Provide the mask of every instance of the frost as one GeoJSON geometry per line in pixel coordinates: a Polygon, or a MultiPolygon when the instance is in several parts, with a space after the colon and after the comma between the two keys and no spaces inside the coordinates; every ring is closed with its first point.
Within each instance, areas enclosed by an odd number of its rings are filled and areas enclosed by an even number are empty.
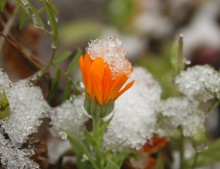
{"type": "Polygon", "coordinates": [[[132,74],[131,78],[136,80],[135,81],[134,85],[119,98],[115,103],[114,115],[112,120],[110,124],[104,137],[105,145],[106,147],[110,147],[112,145],[118,144],[127,141],[121,147],[129,147],[137,149],[140,149],[145,143],[152,135],[155,130],[155,125],[156,119],[155,108],[158,103],[160,99],[161,89],[159,85],[152,77],[147,71],[142,68],[135,68],[132,74]]]}
{"type": "Polygon", "coordinates": [[[15,146],[8,140],[7,141],[1,133],[0,136],[0,160],[2,165],[8,169],[39,169],[39,165],[32,161],[29,157],[32,155],[33,155],[33,151],[25,149],[19,149],[15,146]]]}
{"type": "Polygon", "coordinates": [[[13,87],[8,89],[6,93],[9,103],[9,105],[11,113],[10,117],[4,121],[1,122],[3,127],[13,143],[16,144],[20,144],[24,143],[27,139],[29,135],[37,131],[37,129],[40,125],[42,122],[42,118],[46,117],[48,115],[46,114],[49,110],[49,107],[45,100],[44,100],[43,96],[39,87],[31,86],[28,81],[24,80],[22,81],[17,82],[19,83],[15,83],[13,87]]]}
{"type": "Polygon", "coordinates": [[[206,101],[215,97],[215,94],[219,99],[220,87],[220,74],[209,66],[205,65],[206,66],[196,66],[189,68],[185,71],[184,71],[177,77],[175,82],[178,86],[180,92],[181,92],[189,97],[193,97],[203,101],[206,101]]]}
{"type": "Polygon", "coordinates": [[[194,100],[189,100],[189,99],[185,97],[181,98],[175,97],[177,98],[170,98],[166,100],[161,102],[159,106],[157,111],[160,112],[163,117],[164,117],[162,123],[160,120],[159,124],[160,128],[161,131],[166,133],[166,134],[170,135],[170,133],[174,133],[171,131],[177,128],[181,126],[183,129],[183,134],[186,136],[191,136],[195,135],[199,130],[204,128],[205,113],[201,110],[199,108],[199,102],[198,102],[194,100]]]}
{"type": "Polygon", "coordinates": [[[21,1],[25,6],[29,4],[28,0],[21,0],[21,1]]]}
{"type": "Polygon", "coordinates": [[[118,36],[114,36],[101,40],[95,40],[90,42],[92,43],[89,43],[89,47],[86,49],[87,53],[91,55],[91,57],[94,61],[94,59],[100,57],[104,59],[104,60],[109,66],[112,72],[113,79],[114,79],[123,72],[127,74],[129,76],[131,73],[131,64],[125,57],[126,52],[124,47],[122,46],[122,42],[116,37],[118,36]]]}
{"type": "Polygon", "coordinates": [[[51,113],[51,122],[52,128],[51,126],[51,131],[53,135],[60,136],[61,129],[63,129],[74,132],[75,134],[80,135],[82,134],[82,128],[84,124],[89,118],[89,117],[85,110],[83,106],[84,102],[84,97],[82,96],[77,96],[73,98],[64,102],[61,106],[54,108],[54,109],[51,113]]]}
{"type": "Polygon", "coordinates": [[[3,73],[2,70],[0,70],[0,93],[1,93],[9,87],[10,87],[11,83],[11,82],[8,77],[6,73],[5,75],[4,71],[3,73]]]}

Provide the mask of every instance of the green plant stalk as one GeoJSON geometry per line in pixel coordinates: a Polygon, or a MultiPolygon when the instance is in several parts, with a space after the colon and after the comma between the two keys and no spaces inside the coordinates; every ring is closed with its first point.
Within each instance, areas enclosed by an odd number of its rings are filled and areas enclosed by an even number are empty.
{"type": "Polygon", "coordinates": [[[195,169],[198,158],[199,154],[200,153],[196,152],[193,163],[192,164],[191,169],[195,169]]]}
{"type": "Polygon", "coordinates": [[[177,73],[179,73],[184,69],[184,65],[183,60],[184,60],[183,51],[183,35],[181,34],[179,35],[178,46],[178,58],[179,72],[177,73]]]}
{"type": "Polygon", "coordinates": [[[95,138],[97,143],[97,147],[94,146],[93,148],[94,148],[96,159],[97,166],[101,169],[103,169],[105,164],[104,163],[103,159],[101,158],[103,157],[101,149],[102,149],[102,144],[103,136],[100,132],[100,128],[102,123],[102,119],[98,117],[93,117],[93,132],[94,138],[95,138]]]}
{"type": "Polygon", "coordinates": [[[53,60],[55,56],[56,50],[57,49],[53,49],[52,52],[52,54],[50,60],[46,66],[40,71],[35,81],[34,80],[35,85],[44,75],[44,74],[48,72],[50,68],[53,64],[53,60]]]}

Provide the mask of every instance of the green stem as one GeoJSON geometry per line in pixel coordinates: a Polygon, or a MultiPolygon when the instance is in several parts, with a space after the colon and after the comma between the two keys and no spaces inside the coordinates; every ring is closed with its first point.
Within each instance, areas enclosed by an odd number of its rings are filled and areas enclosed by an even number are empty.
{"type": "Polygon", "coordinates": [[[199,154],[200,153],[196,152],[193,163],[191,167],[191,169],[193,169],[197,166],[196,165],[198,158],[199,154]]]}
{"type": "Polygon", "coordinates": [[[103,164],[102,163],[102,155],[101,148],[102,148],[100,143],[101,143],[102,138],[103,140],[102,135],[101,137],[99,130],[100,132],[101,121],[102,121],[99,117],[95,118],[97,117],[93,117],[93,133],[95,140],[96,138],[97,143],[97,147],[94,147],[95,152],[96,156],[96,159],[97,165],[100,169],[104,168],[103,164]]]}
{"type": "Polygon", "coordinates": [[[178,58],[179,72],[177,73],[180,73],[184,68],[184,64],[183,59],[184,61],[183,50],[183,35],[181,34],[179,35],[178,44],[178,58]]]}
{"type": "Polygon", "coordinates": [[[209,113],[213,111],[220,103],[220,100],[216,100],[216,102],[215,100],[209,108],[207,112],[209,113]]]}
{"type": "Polygon", "coordinates": [[[55,57],[56,49],[54,49],[53,48],[52,53],[50,60],[46,66],[45,65],[44,69],[41,70],[38,75],[35,81],[34,82],[35,84],[42,78],[45,73],[49,71],[50,67],[52,66],[54,57],[55,57]]]}
{"type": "Polygon", "coordinates": [[[185,155],[185,140],[182,129],[180,129],[181,136],[180,139],[180,169],[184,169],[184,165],[185,155]]]}

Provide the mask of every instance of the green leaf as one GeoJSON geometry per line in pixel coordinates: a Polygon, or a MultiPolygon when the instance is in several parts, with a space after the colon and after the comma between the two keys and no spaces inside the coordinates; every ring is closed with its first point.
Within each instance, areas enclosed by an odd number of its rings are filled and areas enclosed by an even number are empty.
{"type": "Polygon", "coordinates": [[[113,24],[118,27],[120,28],[126,25],[135,13],[136,9],[137,11],[137,6],[134,2],[136,1],[130,0],[111,0],[109,5],[108,6],[108,11],[107,9],[108,15],[108,17],[112,23],[113,24]]]}
{"type": "Polygon", "coordinates": [[[7,118],[10,114],[10,112],[8,100],[5,92],[1,95],[0,102],[0,120],[7,118]]]}
{"type": "Polygon", "coordinates": [[[113,161],[120,167],[121,167],[125,159],[129,156],[135,157],[134,151],[130,149],[125,149],[122,151],[114,152],[113,155],[112,161],[113,161]]]}
{"type": "Polygon", "coordinates": [[[51,88],[48,98],[48,102],[51,103],[53,99],[54,99],[58,88],[59,82],[61,75],[61,69],[58,69],[56,73],[55,78],[53,79],[51,88]]]}
{"type": "Polygon", "coordinates": [[[75,55],[74,56],[74,57],[70,63],[68,67],[66,72],[69,74],[70,73],[71,73],[78,64],[79,60],[80,55],[81,57],[82,51],[81,49],[78,49],[75,55]]]}
{"type": "Polygon", "coordinates": [[[108,162],[105,168],[106,169],[120,169],[118,165],[112,161],[110,160],[108,160],[108,162]]]}
{"type": "Polygon", "coordinates": [[[64,102],[66,100],[70,97],[71,93],[72,81],[68,81],[68,82],[65,88],[63,99],[64,102]]]}
{"type": "Polygon", "coordinates": [[[178,44],[176,43],[174,43],[171,54],[171,64],[173,68],[173,71],[175,76],[179,74],[184,68],[184,64],[183,60],[184,62],[183,53],[183,37],[184,36],[180,35],[178,40],[178,44]]]}
{"type": "Polygon", "coordinates": [[[100,127],[100,131],[98,132],[102,135],[104,135],[105,132],[111,121],[113,117],[113,114],[108,120],[103,122],[103,123],[100,127]]]}
{"type": "Polygon", "coordinates": [[[51,7],[55,14],[59,14],[59,11],[57,7],[52,1],[53,0],[50,0],[48,1],[51,7]]]}
{"type": "Polygon", "coordinates": [[[177,73],[178,65],[178,44],[175,42],[173,45],[171,53],[171,61],[170,59],[172,67],[175,73],[176,71],[177,73]]]}
{"type": "Polygon", "coordinates": [[[0,12],[3,12],[4,9],[6,4],[7,0],[1,0],[0,3],[0,12]]]}
{"type": "Polygon", "coordinates": [[[59,63],[65,60],[70,56],[71,56],[72,52],[70,51],[66,51],[62,53],[54,58],[53,63],[59,63]]]}
{"type": "Polygon", "coordinates": [[[59,43],[58,30],[56,21],[55,16],[51,7],[47,1],[45,0],[43,0],[44,6],[47,13],[48,19],[50,23],[53,34],[53,41],[52,48],[56,49],[59,45],[59,43]]]}
{"type": "Polygon", "coordinates": [[[65,132],[67,135],[67,137],[77,157],[79,163],[81,161],[84,154],[86,155],[88,159],[91,163],[93,165],[94,169],[99,169],[96,164],[95,161],[89,152],[87,148],[81,140],[73,133],[66,131],[65,132]]]}
{"type": "MultiPolygon", "coordinates": [[[[31,11],[33,14],[31,17],[33,21],[35,18],[37,22],[37,25],[34,23],[36,27],[37,27],[44,30],[46,33],[46,29],[44,24],[39,14],[38,13],[38,12],[33,6],[30,2],[28,2],[28,6],[31,11]]],[[[28,11],[26,6],[22,4],[22,6],[26,9],[26,13],[29,13],[29,11],[28,11]]]]}
{"type": "Polygon", "coordinates": [[[89,142],[93,147],[97,147],[98,146],[96,140],[91,133],[88,132],[86,128],[84,128],[83,133],[84,131],[84,135],[87,140],[88,142],[89,140],[89,142]]]}
{"type": "MultiPolygon", "coordinates": [[[[201,152],[198,152],[198,157],[197,162],[195,166],[198,167],[206,166],[219,162],[220,156],[220,151],[218,151],[220,148],[220,139],[219,139],[215,141],[209,144],[208,143],[207,149],[201,152]]],[[[191,166],[193,163],[194,159],[196,155],[195,155],[190,158],[186,160],[186,168],[191,166]]]]}
{"type": "Polygon", "coordinates": [[[19,29],[21,30],[23,28],[27,15],[27,14],[24,8],[22,6],[21,20],[20,18],[19,29]]]}

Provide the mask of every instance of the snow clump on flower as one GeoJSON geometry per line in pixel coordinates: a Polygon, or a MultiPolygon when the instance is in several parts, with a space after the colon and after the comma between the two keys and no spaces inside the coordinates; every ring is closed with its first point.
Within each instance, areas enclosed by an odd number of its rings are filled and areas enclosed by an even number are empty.
{"type": "Polygon", "coordinates": [[[12,87],[8,88],[6,91],[7,98],[9,103],[10,111],[10,117],[5,120],[1,121],[2,126],[7,134],[8,134],[11,140],[14,144],[20,144],[20,145],[26,141],[29,135],[35,132],[37,132],[37,128],[41,125],[42,121],[42,118],[46,117],[48,112],[50,108],[46,101],[45,101],[40,88],[35,86],[33,86],[26,80],[22,80],[12,85],[12,87]]]}
{"type": "Polygon", "coordinates": [[[72,132],[80,136],[82,133],[82,129],[84,125],[85,122],[89,119],[89,115],[86,112],[83,106],[84,102],[84,96],[76,96],[72,98],[71,98],[58,107],[54,108],[54,109],[51,113],[51,117],[50,115],[51,121],[51,126],[52,124],[51,130],[52,134],[56,136],[60,136],[61,132],[61,129],[64,129],[72,132]]]}
{"type": "Polygon", "coordinates": [[[219,99],[220,97],[220,73],[216,71],[206,64],[205,66],[196,66],[189,68],[185,71],[184,71],[177,77],[175,82],[178,85],[179,91],[189,97],[198,98],[196,99],[201,99],[201,101],[206,101],[215,97],[216,95],[219,99]]]}
{"type": "Polygon", "coordinates": [[[196,134],[202,129],[204,129],[205,113],[201,110],[199,108],[199,102],[190,99],[186,97],[179,97],[174,98],[170,98],[161,102],[159,106],[157,111],[164,117],[162,123],[160,120],[159,123],[159,132],[165,132],[165,134],[173,133],[172,130],[177,128],[178,127],[182,127],[183,129],[183,134],[186,136],[192,136],[196,134]]]}
{"type": "Polygon", "coordinates": [[[92,60],[93,58],[93,60],[100,57],[104,59],[104,60],[109,66],[111,70],[113,79],[114,79],[123,72],[127,74],[129,76],[131,73],[131,64],[125,57],[126,51],[122,44],[122,43],[118,38],[117,36],[113,36],[112,38],[111,36],[105,39],[99,40],[98,39],[90,42],[92,43],[89,43],[89,47],[86,50],[88,54],[90,54],[92,60]]]}
{"type": "Polygon", "coordinates": [[[156,106],[160,100],[161,89],[159,85],[153,78],[150,73],[142,68],[135,68],[131,76],[131,79],[135,79],[134,85],[119,98],[115,101],[114,115],[112,120],[110,124],[107,129],[107,131],[104,137],[105,146],[107,147],[124,142],[121,147],[125,148],[128,147],[132,148],[139,149],[144,145],[147,140],[151,138],[155,130],[155,124],[156,120],[155,109],[156,106]]]}

